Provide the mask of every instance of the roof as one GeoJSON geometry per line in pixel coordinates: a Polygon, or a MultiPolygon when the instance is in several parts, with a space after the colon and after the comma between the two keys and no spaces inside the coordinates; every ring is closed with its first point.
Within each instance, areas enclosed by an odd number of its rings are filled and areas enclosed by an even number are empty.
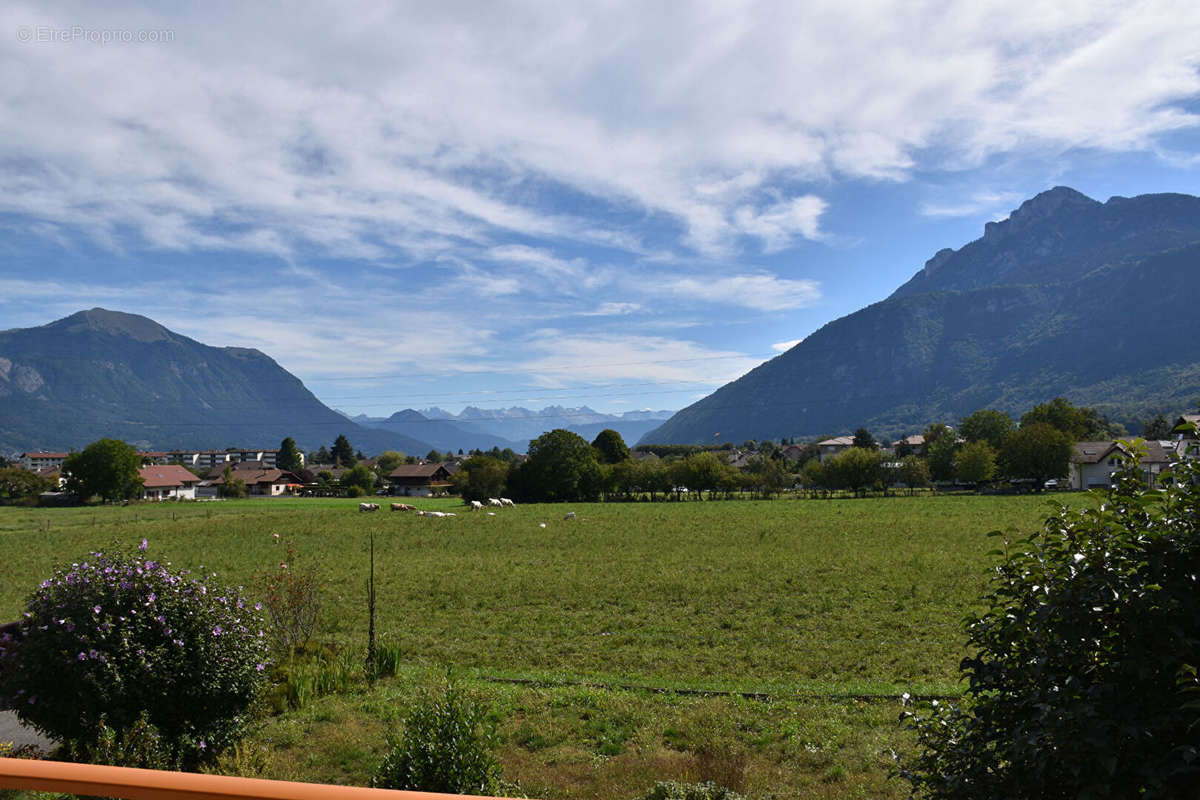
{"type": "MultiPolygon", "coordinates": [[[[277,469],[267,469],[256,468],[252,469],[231,469],[231,480],[241,480],[248,485],[285,483],[294,484],[304,484],[303,479],[291,472],[277,469]]],[[[218,485],[224,482],[223,470],[216,477],[210,477],[210,484],[218,485]]]]}
{"type": "Polygon", "coordinates": [[[30,452],[28,453],[23,453],[21,457],[24,458],[60,458],[64,459],[70,455],[70,453],[62,452],[30,452]]]}
{"type": "MultiPolygon", "coordinates": [[[[1098,441],[1077,442],[1073,446],[1072,462],[1078,464],[1095,464],[1105,460],[1115,450],[1121,455],[1125,455],[1129,452],[1122,442],[1114,440],[1098,441]]],[[[1177,442],[1168,440],[1152,440],[1144,442],[1147,451],[1142,460],[1142,464],[1169,463],[1177,453],[1177,442]]]]}
{"type": "Polygon", "coordinates": [[[138,471],[143,480],[144,488],[160,488],[182,486],[199,482],[200,478],[181,466],[175,465],[160,465],[140,468],[138,471]]]}
{"type": "Polygon", "coordinates": [[[432,478],[440,470],[445,470],[445,466],[440,463],[431,463],[411,465],[407,464],[396,467],[388,476],[390,478],[407,478],[428,477],[432,478]]]}
{"type": "Polygon", "coordinates": [[[925,437],[921,434],[914,434],[893,442],[893,447],[903,444],[907,444],[913,447],[922,447],[925,443],[925,437]]]}
{"type": "Polygon", "coordinates": [[[824,440],[818,443],[819,446],[844,446],[849,447],[853,445],[853,436],[840,436],[824,440]]]}

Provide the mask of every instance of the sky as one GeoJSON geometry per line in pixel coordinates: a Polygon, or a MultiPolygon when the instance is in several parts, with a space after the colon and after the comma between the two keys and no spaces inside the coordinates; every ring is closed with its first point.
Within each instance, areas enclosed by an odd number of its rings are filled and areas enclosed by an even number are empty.
{"type": "Polygon", "coordinates": [[[1065,184],[1099,200],[1155,192],[1200,193],[1200,2],[688,2],[368,2],[351,4],[206,3],[188,4],[5,3],[0,8],[0,328],[31,327],[95,306],[141,314],[208,345],[257,347],[300,378],[326,405],[380,417],[405,408],[588,406],[604,412],[682,408],[795,344],[826,323],[885,298],[943,247],[961,247],[1037,192],[1065,184]]]}

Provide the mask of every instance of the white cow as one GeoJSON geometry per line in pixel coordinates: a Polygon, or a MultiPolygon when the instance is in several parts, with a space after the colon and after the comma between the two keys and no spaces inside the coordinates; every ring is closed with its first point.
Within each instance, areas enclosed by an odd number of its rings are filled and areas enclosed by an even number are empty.
{"type": "Polygon", "coordinates": [[[473,511],[484,510],[483,502],[476,500],[471,500],[469,504],[469,509],[473,511]]]}
{"type": "Polygon", "coordinates": [[[515,506],[515,502],[508,498],[499,498],[502,505],[508,507],[515,506]]]}
{"type": "Polygon", "coordinates": [[[430,517],[434,517],[439,518],[447,516],[444,512],[437,511],[427,511],[424,516],[430,517]]]}
{"type": "Polygon", "coordinates": [[[415,507],[411,505],[403,503],[390,503],[390,510],[394,512],[399,511],[416,511],[415,507]]]}
{"type": "Polygon", "coordinates": [[[380,506],[374,503],[359,503],[359,512],[373,512],[379,510],[380,506]]]}
{"type": "Polygon", "coordinates": [[[496,507],[502,507],[503,505],[502,500],[495,498],[489,498],[487,502],[489,506],[496,507]]]}
{"type": "Polygon", "coordinates": [[[564,520],[576,520],[576,512],[572,512],[565,513],[564,520]]]}

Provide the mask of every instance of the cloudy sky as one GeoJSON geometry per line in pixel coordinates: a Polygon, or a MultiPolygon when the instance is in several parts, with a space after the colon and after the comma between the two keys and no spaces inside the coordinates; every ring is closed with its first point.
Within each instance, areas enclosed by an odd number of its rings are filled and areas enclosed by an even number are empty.
{"type": "Polygon", "coordinates": [[[231,2],[169,12],[118,3],[4,4],[0,9],[0,328],[36,326],[91,306],[141,313],[207,344],[259,347],[301,378],[327,405],[380,416],[407,407],[587,405],[603,411],[682,407],[781,351],[829,321],[885,297],[942,247],[961,247],[1037,191],[1066,184],[1100,200],[1159,191],[1200,192],[1200,3],[1190,2],[720,2],[442,2],[288,6],[231,2]]]}

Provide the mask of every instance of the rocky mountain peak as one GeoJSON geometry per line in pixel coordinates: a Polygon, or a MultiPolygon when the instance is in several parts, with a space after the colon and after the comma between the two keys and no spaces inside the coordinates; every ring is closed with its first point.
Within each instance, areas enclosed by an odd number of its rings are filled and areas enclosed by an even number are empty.
{"type": "Polygon", "coordinates": [[[1006,220],[985,223],[984,241],[994,241],[1029,227],[1033,224],[1064,213],[1069,214],[1101,206],[1102,204],[1069,187],[1059,186],[1040,193],[1022,203],[1006,220]]]}

